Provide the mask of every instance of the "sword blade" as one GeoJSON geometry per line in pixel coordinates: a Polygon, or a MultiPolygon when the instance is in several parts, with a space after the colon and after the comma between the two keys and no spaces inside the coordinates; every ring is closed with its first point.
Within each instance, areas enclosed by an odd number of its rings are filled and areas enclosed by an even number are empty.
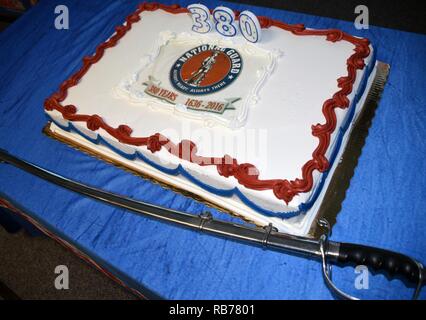
{"type": "MultiPolygon", "coordinates": [[[[281,251],[289,251],[296,254],[300,254],[312,256],[319,258],[321,257],[319,241],[308,238],[281,233],[274,230],[269,230],[258,227],[252,227],[248,226],[215,219],[206,214],[195,215],[158,206],[141,201],[134,200],[119,194],[113,193],[72,180],[9,154],[7,151],[0,149],[0,160],[23,170],[42,179],[61,187],[86,196],[110,205],[116,206],[138,214],[185,227],[194,230],[203,231],[213,235],[249,243],[253,245],[262,246],[281,251]]],[[[332,258],[336,258],[338,254],[338,244],[333,242],[329,242],[328,256],[332,258]]]]}
{"type": "Polygon", "coordinates": [[[402,277],[408,284],[417,283],[416,291],[413,296],[417,297],[421,288],[426,282],[426,273],[422,266],[419,262],[408,256],[383,249],[355,244],[335,242],[327,239],[325,244],[323,237],[319,240],[286,234],[276,231],[270,224],[267,228],[254,227],[233,223],[212,218],[210,214],[204,213],[196,215],[170,209],[131,199],[127,197],[90,186],[67,178],[9,154],[6,150],[0,149],[0,161],[14,166],[42,179],[64,188],[110,205],[122,208],[138,214],[195,230],[202,231],[213,235],[275,250],[301,255],[305,255],[322,260],[323,264],[323,274],[328,285],[344,298],[349,296],[338,291],[332,283],[327,272],[326,260],[343,265],[366,265],[379,272],[385,273],[389,278],[402,277]]]}

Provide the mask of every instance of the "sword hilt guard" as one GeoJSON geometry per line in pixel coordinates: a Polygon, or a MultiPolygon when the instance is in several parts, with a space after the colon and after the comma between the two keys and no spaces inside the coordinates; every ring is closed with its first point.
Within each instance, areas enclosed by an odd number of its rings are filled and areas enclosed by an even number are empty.
{"type": "MultiPolygon", "coordinates": [[[[426,276],[425,271],[421,263],[410,257],[405,255],[384,249],[349,243],[339,243],[339,248],[337,256],[333,257],[335,261],[342,266],[353,265],[364,265],[368,268],[383,274],[389,279],[398,278],[402,280],[416,285],[415,291],[412,298],[417,299],[423,285],[426,284],[426,276]]],[[[336,287],[331,278],[331,266],[327,262],[330,227],[328,221],[324,219],[319,219],[318,224],[327,230],[320,238],[320,251],[322,259],[322,264],[323,274],[326,284],[336,293],[340,296],[346,299],[356,300],[358,299],[342,291],[336,287]]]]}

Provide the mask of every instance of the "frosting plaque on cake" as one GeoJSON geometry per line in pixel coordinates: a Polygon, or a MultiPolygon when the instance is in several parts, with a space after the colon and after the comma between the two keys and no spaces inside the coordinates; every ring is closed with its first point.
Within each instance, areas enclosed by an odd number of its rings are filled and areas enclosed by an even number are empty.
{"type": "Polygon", "coordinates": [[[141,58],[139,69],[121,81],[115,91],[119,96],[134,104],[138,104],[143,107],[148,105],[161,111],[168,111],[184,117],[202,121],[207,126],[221,125],[234,129],[244,126],[250,108],[254,107],[260,98],[260,89],[273,71],[276,64],[283,52],[276,50],[268,51],[245,41],[237,41],[221,37],[217,35],[196,35],[185,32],[177,34],[170,31],[165,31],[160,33],[158,42],[150,55],[141,58]]]}

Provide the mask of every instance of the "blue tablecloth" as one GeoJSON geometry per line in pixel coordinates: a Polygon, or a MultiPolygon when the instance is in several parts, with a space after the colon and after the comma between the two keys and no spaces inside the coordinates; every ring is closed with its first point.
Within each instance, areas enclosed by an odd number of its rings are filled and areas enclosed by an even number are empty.
{"type": "MultiPolygon", "coordinates": [[[[131,214],[77,195],[52,185],[7,165],[0,165],[0,197],[11,201],[50,230],[82,250],[134,288],[144,286],[166,298],[177,299],[327,299],[332,298],[320,275],[320,264],[316,261],[269,251],[193,232],[131,214]]],[[[0,35],[0,147],[16,155],[71,178],[149,202],[193,213],[200,213],[206,206],[77,151],[43,135],[41,131],[46,121],[43,111],[43,100],[57,90],[59,84],[80,67],[82,57],[93,53],[98,43],[107,39],[119,23],[135,9],[138,1],[85,0],[44,0],[0,35]],[[59,4],[68,5],[70,15],[70,30],[56,30],[54,26],[54,7],[59,4]]],[[[406,253],[426,262],[426,214],[424,204],[426,197],[426,75],[426,36],[376,27],[360,31],[355,29],[352,23],[277,10],[226,3],[231,9],[249,9],[256,13],[291,23],[301,23],[314,28],[340,28],[350,33],[370,38],[378,50],[378,59],[390,63],[392,67],[389,80],[333,232],[333,239],[374,245],[406,253]]],[[[362,297],[389,298],[408,298],[411,292],[398,280],[388,283],[382,275],[370,276],[368,290],[356,290],[354,284],[357,274],[350,268],[336,269],[334,275],[341,288],[362,297]]],[[[190,1],[162,1],[187,5],[190,1]]],[[[210,8],[218,5],[213,1],[204,1],[210,8]]],[[[227,216],[213,209],[214,214],[223,218],[227,216]]]]}

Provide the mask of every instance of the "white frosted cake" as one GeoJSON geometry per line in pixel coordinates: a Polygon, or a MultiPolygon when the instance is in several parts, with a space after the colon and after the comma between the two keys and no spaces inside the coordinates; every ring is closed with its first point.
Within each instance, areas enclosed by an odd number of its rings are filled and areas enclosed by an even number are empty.
{"type": "Polygon", "coordinates": [[[211,11],[200,5],[183,8],[150,3],[141,5],[111,37],[99,46],[93,55],[84,58],[81,69],[61,85],[58,91],[45,101],[45,111],[51,122],[50,129],[53,134],[117,163],[200,197],[260,226],[271,224],[282,231],[300,235],[308,234],[356,119],[359,114],[376,71],[373,49],[368,40],[352,36],[338,30],[316,30],[256,16],[249,12],[235,13],[222,6],[211,11]]]}

